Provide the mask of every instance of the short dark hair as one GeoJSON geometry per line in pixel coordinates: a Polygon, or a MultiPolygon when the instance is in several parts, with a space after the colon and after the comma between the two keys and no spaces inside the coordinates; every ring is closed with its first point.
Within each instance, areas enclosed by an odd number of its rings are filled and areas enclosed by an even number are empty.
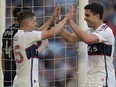
{"type": "Polygon", "coordinates": [[[13,16],[16,20],[17,19],[19,12],[25,10],[31,11],[31,9],[30,8],[19,5],[15,8],[14,8],[13,12],[13,16]]]}
{"type": "Polygon", "coordinates": [[[17,19],[20,26],[22,26],[24,24],[25,20],[32,18],[35,16],[37,16],[31,11],[23,10],[25,11],[21,11],[18,16],[17,19]]]}
{"type": "Polygon", "coordinates": [[[102,4],[98,3],[94,2],[96,3],[92,3],[85,6],[84,9],[90,9],[94,15],[97,14],[101,15],[100,16],[100,20],[101,19],[103,18],[104,8],[102,4]]]}

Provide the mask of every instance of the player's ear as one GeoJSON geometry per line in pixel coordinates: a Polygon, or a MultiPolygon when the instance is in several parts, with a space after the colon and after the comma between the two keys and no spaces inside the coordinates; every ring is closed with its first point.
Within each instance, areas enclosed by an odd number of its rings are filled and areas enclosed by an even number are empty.
{"type": "Polygon", "coordinates": [[[27,20],[27,25],[30,26],[30,22],[28,21],[27,20]]]}
{"type": "Polygon", "coordinates": [[[96,18],[100,18],[100,15],[98,14],[95,15],[96,18]]]}

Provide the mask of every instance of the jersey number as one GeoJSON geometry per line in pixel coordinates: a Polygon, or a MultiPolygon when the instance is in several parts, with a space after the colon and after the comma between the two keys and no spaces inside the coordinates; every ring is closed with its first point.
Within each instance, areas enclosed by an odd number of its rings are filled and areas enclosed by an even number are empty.
{"type": "Polygon", "coordinates": [[[18,45],[16,45],[15,48],[15,59],[16,63],[22,63],[24,58],[23,59],[23,55],[21,54],[22,53],[17,50],[21,47],[18,45]]]}
{"type": "Polygon", "coordinates": [[[11,51],[12,49],[10,45],[9,47],[8,41],[7,39],[5,46],[5,53],[8,54],[9,58],[11,57],[11,51]]]}

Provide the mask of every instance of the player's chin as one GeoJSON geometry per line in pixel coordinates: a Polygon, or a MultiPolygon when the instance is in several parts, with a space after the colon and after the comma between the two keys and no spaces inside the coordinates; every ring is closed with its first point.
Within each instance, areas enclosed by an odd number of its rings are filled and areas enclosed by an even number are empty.
{"type": "Polygon", "coordinates": [[[88,27],[90,27],[90,25],[91,24],[87,23],[88,27]]]}
{"type": "Polygon", "coordinates": [[[35,26],[30,29],[33,30],[37,28],[35,26]]]}
{"type": "Polygon", "coordinates": [[[87,23],[88,27],[92,27],[90,23],[87,23]]]}

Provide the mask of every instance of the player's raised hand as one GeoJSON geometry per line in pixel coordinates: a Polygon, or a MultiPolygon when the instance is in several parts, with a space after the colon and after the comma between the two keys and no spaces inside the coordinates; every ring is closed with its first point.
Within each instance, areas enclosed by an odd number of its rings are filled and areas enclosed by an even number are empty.
{"type": "Polygon", "coordinates": [[[42,44],[43,48],[47,48],[49,46],[49,42],[48,39],[44,39],[46,40],[42,40],[41,46],[42,44]]]}
{"type": "Polygon", "coordinates": [[[59,14],[58,18],[57,16],[54,22],[56,23],[54,24],[58,24],[61,20],[61,16],[59,14]]]}
{"type": "Polygon", "coordinates": [[[41,44],[38,49],[38,52],[41,53],[42,51],[43,50],[49,46],[49,42],[47,38],[46,40],[42,40],[41,44]]]}
{"type": "Polygon", "coordinates": [[[59,16],[61,12],[61,6],[58,4],[57,4],[54,12],[52,16],[55,21],[56,17],[60,17],[59,16]]]}
{"type": "Polygon", "coordinates": [[[68,20],[69,22],[74,19],[73,18],[73,17],[75,9],[74,5],[71,5],[68,12],[69,12],[70,15],[68,20]]]}
{"type": "Polygon", "coordinates": [[[71,16],[70,8],[65,17],[68,21],[69,19],[71,16]]]}
{"type": "Polygon", "coordinates": [[[59,11],[58,14],[58,15],[55,20],[57,24],[58,23],[61,21],[61,6],[59,11]]]}

